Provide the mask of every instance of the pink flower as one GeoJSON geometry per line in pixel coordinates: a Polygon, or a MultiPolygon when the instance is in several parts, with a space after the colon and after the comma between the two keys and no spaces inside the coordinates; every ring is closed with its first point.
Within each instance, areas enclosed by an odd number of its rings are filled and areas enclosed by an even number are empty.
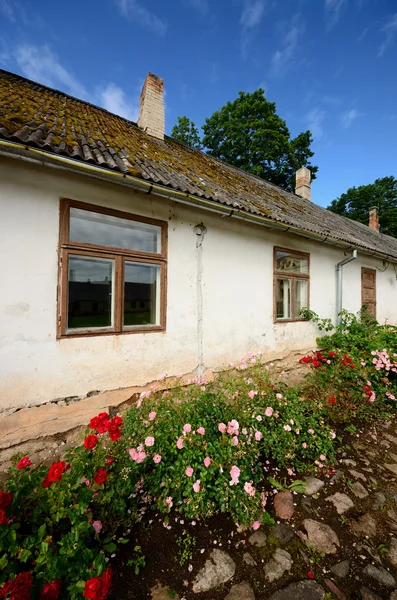
{"type": "Polygon", "coordinates": [[[135,448],[132,448],[128,450],[128,451],[130,455],[132,460],[136,461],[136,459],[138,455],[138,453],[135,448]]]}
{"type": "Polygon", "coordinates": [[[204,464],[207,469],[210,466],[211,462],[211,461],[210,457],[207,456],[204,460],[204,464]]]}
{"type": "Polygon", "coordinates": [[[260,441],[262,438],[263,437],[261,432],[257,431],[255,433],[255,439],[256,441],[260,441]]]}
{"type": "Polygon", "coordinates": [[[252,525],[252,528],[254,531],[259,529],[260,527],[260,523],[259,521],[255,521],[252,525]]]}
{"type": "Polygon", "coordinates": [[[229,485],[235,485],[238,483],[240,474],[240,469],[235,465],[233,465],[230,471],[231,476],[231,480],[229,483],[229,485]]]}
{"type": "Polygon", "coordinates": [[[242,434],[244,435],[248,435],[246,434],[248,433],[246,428],[243,428],[242,430],[242,434]]]}
{"type": "Polygon", "coordinates": [[[183,427],[183,433],[185,434],[191,432],[191,425],[187,423],[183,427]]]}
{"type": "Polygon", "coordinates": [[[225,432],[227,427],[224,423],[220,423],[218,426],[218,430],[222,433],[224,433],[225,432]]]}
{"type": "Polygon", "coordinates": [[[315,433],[313,429],[308,429],[308,433],[312,435],[314,435],[314,433],[315,433]]]}
{"type": "Polygon", "coordinates": [[[252,399],[254,398],[257,393],[258,392],[253,391],[252,389],[248,394],[248,396],[252,399]]]}
{"type": "Polygon", "coordinates": [[[239,442],[238,439],[238,437],[237,436],[233,436],[232,442],[234,446],[237,446],[239,442]]]}
{"type": "Polygon", "coordinates": [[[162,458],[162,456],[158,454],[155,454],[153,457],[153,461],[157,464],[161,462],[162,458]]]}
{"type": "Polygon", "coordinates": [[[183,438],[179,438],[176,443],[176,444],[178,448],[178,449],[182,449],[184,447],[184,443],[183,438]]]}
{"type": "Polygon", "coordinates": [[[265,411],[265,415],[268,417],[271,417],[273,413],[273,409],[271,407],[267,407],[265,411]]]}
{"type": "Polygon", "coordinates": [[[171,508],[173,505],[173,501],[172,497],[167,497],[165,501],[167,505],[171,508]]]}
{"type": "Polygon", "coordinates": [[[283,429],[286,431],[289,431],[287,432],[291,431],[291,429],[290,425],[286,424],[288,425],[284,425],[283,429]]]}
{"type": "Polygon", "coordinates": [[[260,415],[259,414],[256,418],[257,421],[260,422],[262,421],[262,416],[260,415]]]}
{"type": "Polygon", "coordinates": [[[191,477],[192,476],[194,471],[192,467],[188,466],[185,471],[185,474],[189,477],[191,477]]]}
{"type": "Polygon", "coordinates": [[[90,485],[90,480],[87,479],[85,482],[85,484],[88,488],[90,485]]]}
{"type": "Polygon", "coordinates": [[[153,411],[149,413],[149,420],[153,421],[155,418],[157,413],[154,411],[153,411]]]}
{"type": "Polygon", "coordinates": [[[320,460],[324,462],[325,460],[326,462],[326,456],[322,454],[321,454],[319,458],[320,458],[320,460]]]}
{"type": "Polygon", "coordinates": [[[263,491],[261,494],[261,503],[263,507],[265,507],[267,503],[267,497],[263,491]]]}
{"type": "Polygon", "coordinates": [[[193,485],[193,489],[195,493],[198,493],[200,490],[200,480],[196,480],[196,481],[193,485]]]}
{"type": "Polygon", "coordinates": [[[146,454],[144,451],[139,451],[138,455],[136,459],[137,464],[138,464],[142,463],[145,459],[147,455],[146,454]]]}
{"type": "Polygon", "coordinates": [[[149,447],[153,446],[155,441],[153,437],[152,436],[148,436],[145,440],[145,444],[148,448],[149,447]]]}
{"type": "Polygon", "coordinates": [[[140,399],[137,401],[136,408],[140,408],[142,405],[142,400],[140,399]]]}
{"type": "Polygon", "coordinates": [[[253,487],[251,482],[246,482],[244,485],[244,489],[246,493],[250,496],[254,496],[255,494],[255,490],[253,487]]]}
{"type": "Polygon", "coordinates": [[[278,399],[282,399],[283,397],[284,396],[280,393],[276,393],[276,398],[278,399]]]}
{"type": "Polygon", "coordinates": [[[302,446],[305,450],[307,447],[307,443],[304,442],[303,444],[302,442],[302,446]]]}
{"type": "Polygon", "coordinates": [[[207,390],[206,389],[206,387],[204,384],[203,387],[202,385],[200,389],[203,391],[207,390]]]}
{"type": "Polygon", "coordinates": [[[93,522],[92,525],[96,533],[99,534],[103,527],[102,522],[99,520],[97,520],[93,522]]]}
{"type": "Polygon", "coordinates": [[[200,427],[197,429],[197,433],[200,435],[205,435],[205,431],[204,427],[200,427]]]}

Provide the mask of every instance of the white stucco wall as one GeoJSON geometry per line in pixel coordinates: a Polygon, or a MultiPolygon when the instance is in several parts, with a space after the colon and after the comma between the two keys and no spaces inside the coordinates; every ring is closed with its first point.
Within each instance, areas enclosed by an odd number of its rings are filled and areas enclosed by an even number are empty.
{"type": "MultiPolygon", "coordinates": [[[[215,368],[236,360],[247,351],[263,350],[269,357],[292,350],[313,348],[318,332],[311,323],[273,323],[273,247],[277,245],[310,253],[310,282],[311,308],[321,316],[335,318],[336,306],[335,264],[345,257],[343,250],[268,229],[154,197],[135,193],[129,189],[22,163],[16,160],[0,159],[0,255],[1,273],[0,318],[0,412],[72,395],[81,396],[93,390],[105,390],[144,384],[157,378],[162,372],[171,375],[192,372],[198,364],[197,285],[197,258],[195,225],[202,222],[207,229],[202,246],[202,347],[204,368],[215,368]],[[59,229],[59,197],[65,197],[168,221],[168,255],[167,332],[127,335],[56,339],[57,252],[59,229]]],[[[361,266],[382,268],[382,261],[359,255],[358,259],[344,268],[344,307],[356,313],[361,308],[361,266]]],[[[377,274],[378,320],[397,323],[397,283],[393,267],[377,274]]]]}

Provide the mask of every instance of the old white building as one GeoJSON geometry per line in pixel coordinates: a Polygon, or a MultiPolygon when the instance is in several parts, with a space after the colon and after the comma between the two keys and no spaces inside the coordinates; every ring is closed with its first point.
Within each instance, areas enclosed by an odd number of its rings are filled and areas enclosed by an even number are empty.
{"type": "Polygon", "coordinates": [[[379,233],[375,216],[371,228],[329,212],[310,201],[310,174],[305,168],[298,171],[296,195],[176,142],[164,135],[163,81],[149,74],[141,98],[141,112],[138,124],[15,75],[0,70],[0,249],[1,271],[0,321],[0,410],[3,414],[63,397],[83,396],[94,390],[110,390],[155,381],[163,374],[202,373],[239,359],[244,352],[262,350],[268,358],[314,347],[318,329],[298,315],[301,307],[309,307],[323,317],[337,318],[338,303],[355,314],[365,303],[380,322],[397,323],[397,240],[379,233]],[[351,261],[339,268],[335,266],[350,257],[351,261]]]}

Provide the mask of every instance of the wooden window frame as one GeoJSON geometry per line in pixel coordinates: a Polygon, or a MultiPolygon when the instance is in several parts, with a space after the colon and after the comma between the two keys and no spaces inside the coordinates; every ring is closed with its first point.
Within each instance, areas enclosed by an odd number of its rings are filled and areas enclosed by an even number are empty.
{"type": "Polygon", "coordinates": [[[273,258],[273,270],[274,274],[273,291],[273,319],[274,323],[281,323],[304,322],[309,320],[301,317],[286,319],[277,318],[277,279],[291,279],[291,315],[294,315],[295,301],[295,280],[307,280],[307,296],[308,304],[307,308],[310,309],[310,254],[305,252],[298,251],[282,247],[274,247],[273,258]],[[277,271],[277,252],[281,252],[286,252],[294,257],[307,259],[308,263],[308,273],[291,273],[287,271],[277,271]]]}
{"type": "Polygon", "coordinates": [[[167,222],[104,207],[65,198],[60,198],[60,221],[58,255],[57,325],[57,339],[93,336],[137,334],[156,332],[164,332],[166,328],[167,288],[167,258],[168,226],[167,222]],[[91,258],[105,258],[114,260],[114,281],[113,326],[104,328],[67,330],[68,300],[68,259],[70,255],[91,258]],[[69,237],[70,217],[70,208],[76,208],[92,212],[116,217],[140,223],[152,224],[161,228],[161,253],[153,253],[87,243],[70,241],[69,237]],[[124,269],[125,262],[132,262],[160,266],[160,324],[154,325],[123,326],[124,304],[124,269]]]}

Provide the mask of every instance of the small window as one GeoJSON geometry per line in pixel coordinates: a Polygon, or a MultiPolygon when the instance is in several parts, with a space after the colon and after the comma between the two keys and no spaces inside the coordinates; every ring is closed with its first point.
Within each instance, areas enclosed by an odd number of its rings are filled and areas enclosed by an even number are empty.
{"type": "Polygon", "coordinates": [[[308,254],[288,250],[279,248],[274,248],[274,268],[275,290],[274,298],[275,308],[275,321],[292,321],[303,320],[299,313],[304,308],[309,308],[309,269],[310,263],[308,254]]]}
{"type": "Polygon", "coordinates": [[[112,334],[165,330],[166,242],[166,223],[63,199],[61,203],[60,242],[60,270],[58,336],[112,334]]]}

